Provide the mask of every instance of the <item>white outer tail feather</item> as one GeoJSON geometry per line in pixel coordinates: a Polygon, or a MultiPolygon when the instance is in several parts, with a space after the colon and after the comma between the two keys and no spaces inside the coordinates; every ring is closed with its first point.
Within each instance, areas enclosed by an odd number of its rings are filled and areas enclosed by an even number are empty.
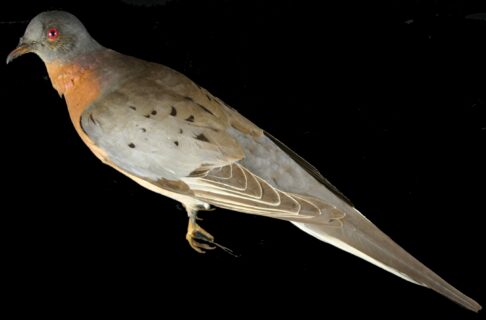
{"type": "Polygon", "coordinates": [[[323,233],[319,233],[307,227],[305,223],[295,222],[291,222],[296,226],[303,231],[322,241],[334,246],[344,251],[354,255],[387,271],[393,274],[417,285],[426,286],[426,285],[417,282],[411,278],[407,275],[397,270],[392,268],[356,249],[352,247],[340,240],[323,233]]]}

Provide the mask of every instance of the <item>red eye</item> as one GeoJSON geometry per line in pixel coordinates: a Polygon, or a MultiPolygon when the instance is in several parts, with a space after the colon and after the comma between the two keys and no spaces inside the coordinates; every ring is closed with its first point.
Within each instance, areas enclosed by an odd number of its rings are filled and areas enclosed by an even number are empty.
{"type": "Polygon", "coordinates": [[[55,28],[50,28],[47,32],[47,36],[49,40],[53,41],[54,40],[59,36],[59,33],[57,29],[55,28]]]}

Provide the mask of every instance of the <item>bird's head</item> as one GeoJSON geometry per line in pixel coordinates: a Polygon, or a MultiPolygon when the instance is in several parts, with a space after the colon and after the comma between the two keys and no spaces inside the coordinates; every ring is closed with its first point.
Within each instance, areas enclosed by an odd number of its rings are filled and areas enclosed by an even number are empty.
{"type": "Polygon", "coordinates": [[[46,64],[55,61],[67,62],[79,55],[85,53],[101,48],[101,46],[91,37],[82,23],[73,15],[67,12],[61,11],[47,11],[39,14],[30,21],[23,36],[20,40],[18,46],[8,56],[6,60],[7,64],[16,58],[26,53],[32,52],[38,55],[46,64]]]}

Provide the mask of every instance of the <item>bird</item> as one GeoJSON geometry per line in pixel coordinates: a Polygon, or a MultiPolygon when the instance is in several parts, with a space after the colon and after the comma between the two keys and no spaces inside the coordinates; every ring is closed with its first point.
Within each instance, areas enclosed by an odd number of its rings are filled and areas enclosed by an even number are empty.
{"type": "Polygon", "coordinates": [[[65,99],[73,126],[82,140],[98,159],[147,189],[177,201],[186,209],[189,219],[186,238],[190,246],[200,254],[220,246],[213,236],[198,224],[198,212],[216,207],[288,221],[312,236],[369,262],[405,280],[431,289],[470,310],[477,312],[481,309],[480,304],[459,291],[403,249],[369,220],[313,166],[279,140],[184,75],[166,66],[129,56],[104,47],[93,38],[79,19],[66,11],[47,11],[39,14],[30,21],[18,45],[7,57],[6,64],[26,53],[36,53],[45,64],[52,86],[65,99]]]}

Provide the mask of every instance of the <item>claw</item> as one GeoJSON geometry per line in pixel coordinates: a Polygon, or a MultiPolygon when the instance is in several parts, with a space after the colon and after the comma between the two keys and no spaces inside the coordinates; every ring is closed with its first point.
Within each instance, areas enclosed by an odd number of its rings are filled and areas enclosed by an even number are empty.
{"type": "Polygon", "coordinates": [[[212,250],[216,249],[216,246],[210,246],[210,245],[199,242],[192,239],[193,240],[188,240],[190,245],[196,252],[204,254],[208,250],[212,250]]]}

